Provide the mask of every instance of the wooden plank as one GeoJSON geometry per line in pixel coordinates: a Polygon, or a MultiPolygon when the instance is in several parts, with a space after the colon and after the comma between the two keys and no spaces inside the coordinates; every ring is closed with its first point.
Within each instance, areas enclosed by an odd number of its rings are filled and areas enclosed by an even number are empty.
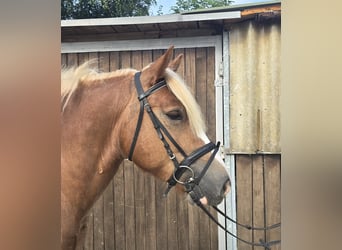
{"type": "Polygon", "coordinates": [[[113,186],[114,184],[112,180],[109,185],[104,192],[103,196],[104,200],[104,242],[105,250],[115,249],[115,242],[114,213],[114,195],[113,186]]]}
{"type": "Polygon", "coordinates": [[[103,196],[100,196],[98,200],[94,205],[93,209],[94,219],[94,250],[104,250],[104,216],[103,203],[104,201],[103,196]]]}
{"type": "Polygon", "coordinates": [[[209,249],[211,248],[210,236],[210,223],[209,218],[203,211],[199,211],[199,219],[197,222],[197,224],[199,228],[199,243],[200,249],[209,249]]]}
{"type": "Polygon", "coordinates": [[[61,54],[61,68],[68,66],[67,65],[67,54],[61,54]]]}
{"type": "MultiPolygon", "coordinates": [[[[237,221],[243,224],[251,224],[253,216],[252,209],[252,161],[251,156],[245,155],[236,155],[236,175],[237,197],[237,221]]],[[[248,231],[248,230],[237,227],[237,233],[239,237],[247,241],[252,241],[252,232],[248,231]]],[[[240,241],[239,240],[237,244],[239,250],[251,250],[252,247],[240,241]]]]}
{"type": "Polygon", "coordinates": [[[109,52],[99,52],[98,55],[99,64],[99,68],[100,72],[109,72],[110,68],[110,64],[109,60],[110,60],[109,56],[109,52]]]}
{"type": "MultiPolygon", "coordinates": [[[[214,250],[218,249],[218,227],[216,223],[211,220],[209,220],[210,232],[210,237],[208,239],[210,242],[210,249],[214,250]]],[[[209,209],[209,210],[212,215],[217,219],[217,212],[212,208],[209,209]]]]}
{"type": "Polygon", "coordinates": [[[177,74],[181,76],[182,79],[184,79],[185,69],[185,51],[182,47],[181,49],[175,49],[174,51],[173,58],[174,58],[180,54],[183,54],[183,58],[181,60],[179,67],[176,72],[177,74]]]}
{"type": "Polygon", "coordinates": [[[126,248],[129,249],[135,249],[136,247],[136,243],[135,238],[136,240],[135,227],[135,209],[134,186],[134,174],[133,163],[128,161],[125,161],[124,166],[124,178],[125,198],[124,196],[125,204],[125,234],[126,248]]]}
{"type": "Polygon", "coordinates": [[[94,248],[94,240],[93,235],[94,223],[94,219],[93,210],[92,208],[89,212],[88,220],[87,225],[87,230],[85,238],[84,246],[83,249],[86,250],[93,250],[94,248]]]}
{"type": "Polygon", "coordinates": [[[125,198],[124,185],[124,163],[122,163],[119,168],[115,176],[114,177],[114,187],[113,185],[114,193],[114,219],[115,223],[114,227],[115,233],[114,231],[115,237],[114,235],[115,241],[115,249],[126,249],[125,236],[125,203],[124,196],[125,198]]]}
{"type": "Polygon", "coordinates": [[[145,226],[146,236],[145,235],[146,241],[146,249],[153,250],[157,250],[156,239],[157,232],[156,227],[156,201],[155,192],[156,194],[155,185],[155,181],[153,176],[149,175],[145,175],[145,184],[144,188],[145,192],[145,196],[146,222],[145,226]]]}
{"type": "Polygon", "coordinates": [[[98,53],[99,61],[99,68],[100,72],[109,72],[110,70],[109,53],[107,52],[100,52],[98,53]]]}
{"type": "Polygon", "coordinates": [[[207,105],[206,86],[207,80],[206,61],[207,57],[206,56],[206,48],[197,48],[196,51],[196,60],[195,58],[196,68],[195,70],[196,74],[196,99],[200,106],[205,119],[207,112],[207,105]]]}
{"type": "Polygon", "coordinates": [[[78,65],[78,57],[76,53],[71,53],[67,54],[67,63],[69,67],[76,66],[78,65]]]}
{"type": "Polygon", "coordinates": [[[144,189],[145,191],[144,178],[144,173],[136,166],[135,165],[134,172],[134,177],[135,181],[134,185],[135,213],[135,235],[136,246],[138,246],[138,248],[142,250],[147,249],[146,246],[146,229],[145,224],[146,226],[145,205],[145,194],[144,189]]]}
{"type": "MultiPolygon", "coordinates": [[[[252,156],[253,160],[253,215],[253,224],[251,224],[255,227],[265,227],[264,220],[264,183],[263,160],[263,156],[261,155],[254,155],[252,156]]],[[[260,239],[261,239],[265,241],[265,235],[264,231],[255,230],[253,234],[253,241],[258,243],[260,239]]]]}
{"type": "Polygon", "coordinates": [[[155,187],[156,193],[156,233],[157,231],[156,238],[156,243],[157,249],[168,249],[167,224],[168,223],[169,223],[167,219],[166,204],[168,198],[166,199],[163,197],[163,193],[165,188],[165,183],[159,180],[156,180],[156,189],[155,187]]]}
{"type": "Polygon", "coordinates": [[[207,70],[206,79],[206,84],[207,106],[207,111],[206,118],[207,122],[208,136],[211,141],[216,141],[216,125],[215,102],[216,104],[215,95],[215,49],[216,48],[212,47],[207,49],[207,57],[206,61],[207,65],[206,70],[207,70]]]}
{"type": "Polygon", "coordinates": [[[122,51],[124,52],[120,52],[120,68],[130,68],[131,66],[131,52],[127,51],[122,51]]]}
{"type": "Polygon", "coordinates": [[[193,95],[196,96],[196,88],[195,81],[196,83],[196,78],[195,73],[196,75],[195,68],[195,58],[196,50],[192,48],[188,49],[185,49],[185,78],[184,78],[189,87],[190,88],[193,95]]]}
{"type": "MultiPolygon", "coordinates": [[[[266,225],[271,225],[280,222],[281,217],[280,216],[281,211],[280,188],[280,180],[281,172],[280,159],[280,155],[265,155],[264,157],[265,191],[265,202],[266,208],[265,206],[266,218],[266,225]]],[[[280,228],[270,230],[266,234],[266,240],[268,241],[279,240],[281,236],[280,232],[280,228]]],[[[281,249],[280,244],[272,246],[272,250],[277,250],[281,249]]]]}
{"type": "Polygon", "coordinates": [[[87,53],[79,53],[77,54],[78,58],[78,65],[80,65],[89,60],[89,54],[87,53]]]}
{"type": "MultiPolygon", "coordinates": [[[[166,205],[167,225],[167,240],[168,242],[167,249],[172,250],[177,250],[178,248],[178,236],[177,232],[178,228],[177,217],[177,209],[176,190],[172,190],[168,195],[168,196],[166,200],[166,205]]],[[[165,184],[164,183],[164,187],[162,190],[166,189],[165,188],[165,184]]]]}
{"type": "Polygon", "coordinates": [[[193,205],[189,205],[188,207],[188,211],[189,231],[189,249],[191,250],[195,250],[200,249],[199,240],[199,228],[197,222],[198,224],[199,218],[199,208],[198,208],[193,205]]]}
{"type": "Polygon", "coordinates": [[[178,226],[177,230],[178,236],[177,235],[178,241],[178,249],[181,250],[188,250],[189,248],[189,232],[188,211],[188,202],[186,199],[185,194],[181,193],[177,193],[176,197],[177,215],[177,222],[178,226]]]}
{"type": "Polygon", "coordinates": [[[92,52],[88,54],[88,59],[93,61],[92,66],[93,67],[96,69],[98,69],[99,63],[99,54],[96,52],[92,52]]]}
{"type": "Polygon", "coordinates": [[[119,69],[120,63],[120,59],[119,52],[110,52],[110,71],[114,71],[119,69]]]}

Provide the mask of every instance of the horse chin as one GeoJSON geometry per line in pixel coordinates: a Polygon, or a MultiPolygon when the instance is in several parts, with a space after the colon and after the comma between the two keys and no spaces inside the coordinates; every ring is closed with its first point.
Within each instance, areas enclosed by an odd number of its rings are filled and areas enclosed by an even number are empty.
{"type": "Polygon", "coordinates": [[[201,198],[200,201],[203,205],[208,205],[208,201],[206,197],[205,196],[201,198]]]}

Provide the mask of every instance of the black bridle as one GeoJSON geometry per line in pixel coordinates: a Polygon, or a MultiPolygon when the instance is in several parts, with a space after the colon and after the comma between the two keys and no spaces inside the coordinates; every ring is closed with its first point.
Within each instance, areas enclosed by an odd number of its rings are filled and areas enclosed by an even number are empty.
{"type": "Polygon", "coordinates": [[[143,90],[140,78],[141,72],[137,72],[135,75],[135,84],[140,104],[140,109],[136,128],[129,153],[128,159],[132,161],[134,151],[141,127],[145,109],[151,120],[159,138],[162,142],[167,153],[175,168],[173,175],[169,178],[167,190],[165,191],[164,196],[166,196],[170,189],[178,183],[182,184],[185,188],[186,192],[198,199],[202,198],[203,195],[198,186],[201,180],[207,171],[215,156],[218,151],[220,143],[215,144],[210,142],[197,149],[188,155],[185,152],[182,148],[171,135],[154,113],[147,99],[150,95],[159,90],[167,85],[166,81],[163,79],[158,82],[146,91],[143,90]],[[212,151],[213,151],[201,173],[196,177],[190,166],[203,156],[212,151]],[[167,137],[184,158],[180,163],[171,148],[165,137],[167,137]],[[187,170],[191,176],[185,181],[181,181],[181,177],[187,170]]]}
{"type": "MultiPolygon", "coordinates": [[[[131,162],[141,127],[145,109],[151,120],[159,138],[162,142],[167,153],[175,168],[173,174],[169,179],[167,188],[163,195],[166,197],[169,191],[178,183],[185,187],[185,192],[187,192],[195,203],[221,228],[227,233],[233,237],[243,242],[252,246],[260,246],[269,249],[272,245],[280,243],[280,240],[267,242],[260,240],[260,243],[250,242],[242,239],[230,232],[223,226],[216,219],[200,201],[200,199],[204,196],[199,186],[200,181],[206,173],[209,167],[218,151],[220,145],[220,141],[216,144],[210,142],[195,150],[191,154],[187,155],[180,145],[179,145],[160,121],[154,113],[147,99],[150,95],[159,90],[167,85],[165,78],[159,81],[146,91],[143,90],[140,78],[141,72],[137,72],[135,75],[134,81],[137,92],[140,105],[140,109],[135,132],[133,138],[128,157],[131,162]],[[211,151],[212,152],[205,166],[198,176],[195,176],[195,174],[191,167],[192,164],[211,151]],[[183,161],[179,162],[166,139],[165,140],[165,135],[183,157],[183,161]],[[181,180],[182,175],[186,172],[190,172],[190,176],[184,181],[181,180]]],[[[227,219],[239,226],[243,227],[249,230],[269,230],[280,226],[280,223],[272,225],[273,226],[259,228],[241,224],[227,216],[221,211],[217,207],[213,206],[214,209],[227,219]]]]}

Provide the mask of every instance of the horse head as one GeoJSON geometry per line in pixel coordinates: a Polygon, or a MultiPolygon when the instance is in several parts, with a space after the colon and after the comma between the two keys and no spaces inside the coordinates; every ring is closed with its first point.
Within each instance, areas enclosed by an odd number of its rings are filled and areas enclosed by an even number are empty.
{"type": "Polygon", "coordinates": [[[219,204],[230,189],[230,180],[222,161],[216,154],[219,146],[210,142],[205,132],[205,124],[198,104],[181,77],[175,73],[182,59],[182,55],[177,56],[174,60],[171,60],[173,49],[172,46],[162,56],[136,74],[133,80],[132,96],[129,103],[126,107],[126,116],[121,126],[120,139],[123,154],[144,170],[165,181],[169,182],[170,187],[176,184],[181,189],[189,193],[194,201],[204,204],[215,205],[219,204]]]}

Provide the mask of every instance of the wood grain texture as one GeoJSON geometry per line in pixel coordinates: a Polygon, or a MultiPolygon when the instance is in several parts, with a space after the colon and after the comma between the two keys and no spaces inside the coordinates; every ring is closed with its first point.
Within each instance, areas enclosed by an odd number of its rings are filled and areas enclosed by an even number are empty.
{"type": "MultiPolygon", "coordinates": [[[[252,225],[255,227],[263,227],[265,226],[264,215],[264,167],[263,156],[259,155],[252,157],[253,185],[253,221],[252,225]]],[[[265,241],[265,235],[264,231],[257,230],[253,232],[253,241],[258,243],[260,239],[265,241]]]]}
{"type": "MultiPolygon", "coordinates": [[[[274,224],[280,222],[281,217],[280,216],[281,205],[280,194],[281,172],[280,159],[280,155],[266,155],[265,158],[265,202],[266,224],[269,225],[274,224]]],[[[280,232],[280,228],[279,228],[268,231],[266,234],[266,240],[271,241],[280,239],[281,235],[280,232]]],[[[281,249],[279,244],[271,248],[277,250],[281,249]]]]}
{"type": "MultiPolygon", "coordinates": [[[[253,208],[252,198],[253,200],[252,193],[252,160],[249,155],[241,155],[236,158],[236,172],[237,194],[237,221],[244,224],[251,224],[253,217],[253,213],[252,206],[253,208]]],[[[252,232],[237,226],[237,232],[239,237],[247,241],[252,241],[253,237],[252,232]]],[[[252,250],[252,247],[242,242],[238,241],[238,250],[252,250]]]]}
{"type": "MultiPolygon", "coordinates": [[[[281,170],[280,161],[281,163],[280,155],[237,155],[236,160],[236,176],[237,198],[237,218],[240,223],[251,225],[255,227],[263,227],[272,225],[280,222],[280,176],[281,170]]],[[[266,232],[264,231],[254,231],[253,233],[245,229],[238,227],[238,236],[243,239],[250,241],[257,242],[261,239],[265,241],[272,241],[281,239],[280,228],[270,230],[266,232]]],[[[260,247],[256,247],[248,246],[244,243],[238,241],[238,249],[260,249],[260,247]]],[[[282,249],[280,244],[272,246],[272,249],[282,249]]]]}
{"type": "Polygon", "coordinates": [[[133,163],[128,161],[125,161],[124,166],[124,189],[125,197],[124,195],[125,207],[125,218],[124,216],[125,224],[125,233],[126,249],[135,249],[136,247],[136,241],[131,239],[136,239],[135,228],[136,223],[135,216],[135,208],[134,185],[134,174],[133,163]]]}
{"type": "Polygon", "coordinates": [[[124,170],[124,162],[119,168],[115,176],[114,177],[114,212],[114,219],[115,237],[114,235],[115,243],[115,249],[126,249],[125,234],[125,219],[124,221],[125,215],[125,201],[124,170]]]}

